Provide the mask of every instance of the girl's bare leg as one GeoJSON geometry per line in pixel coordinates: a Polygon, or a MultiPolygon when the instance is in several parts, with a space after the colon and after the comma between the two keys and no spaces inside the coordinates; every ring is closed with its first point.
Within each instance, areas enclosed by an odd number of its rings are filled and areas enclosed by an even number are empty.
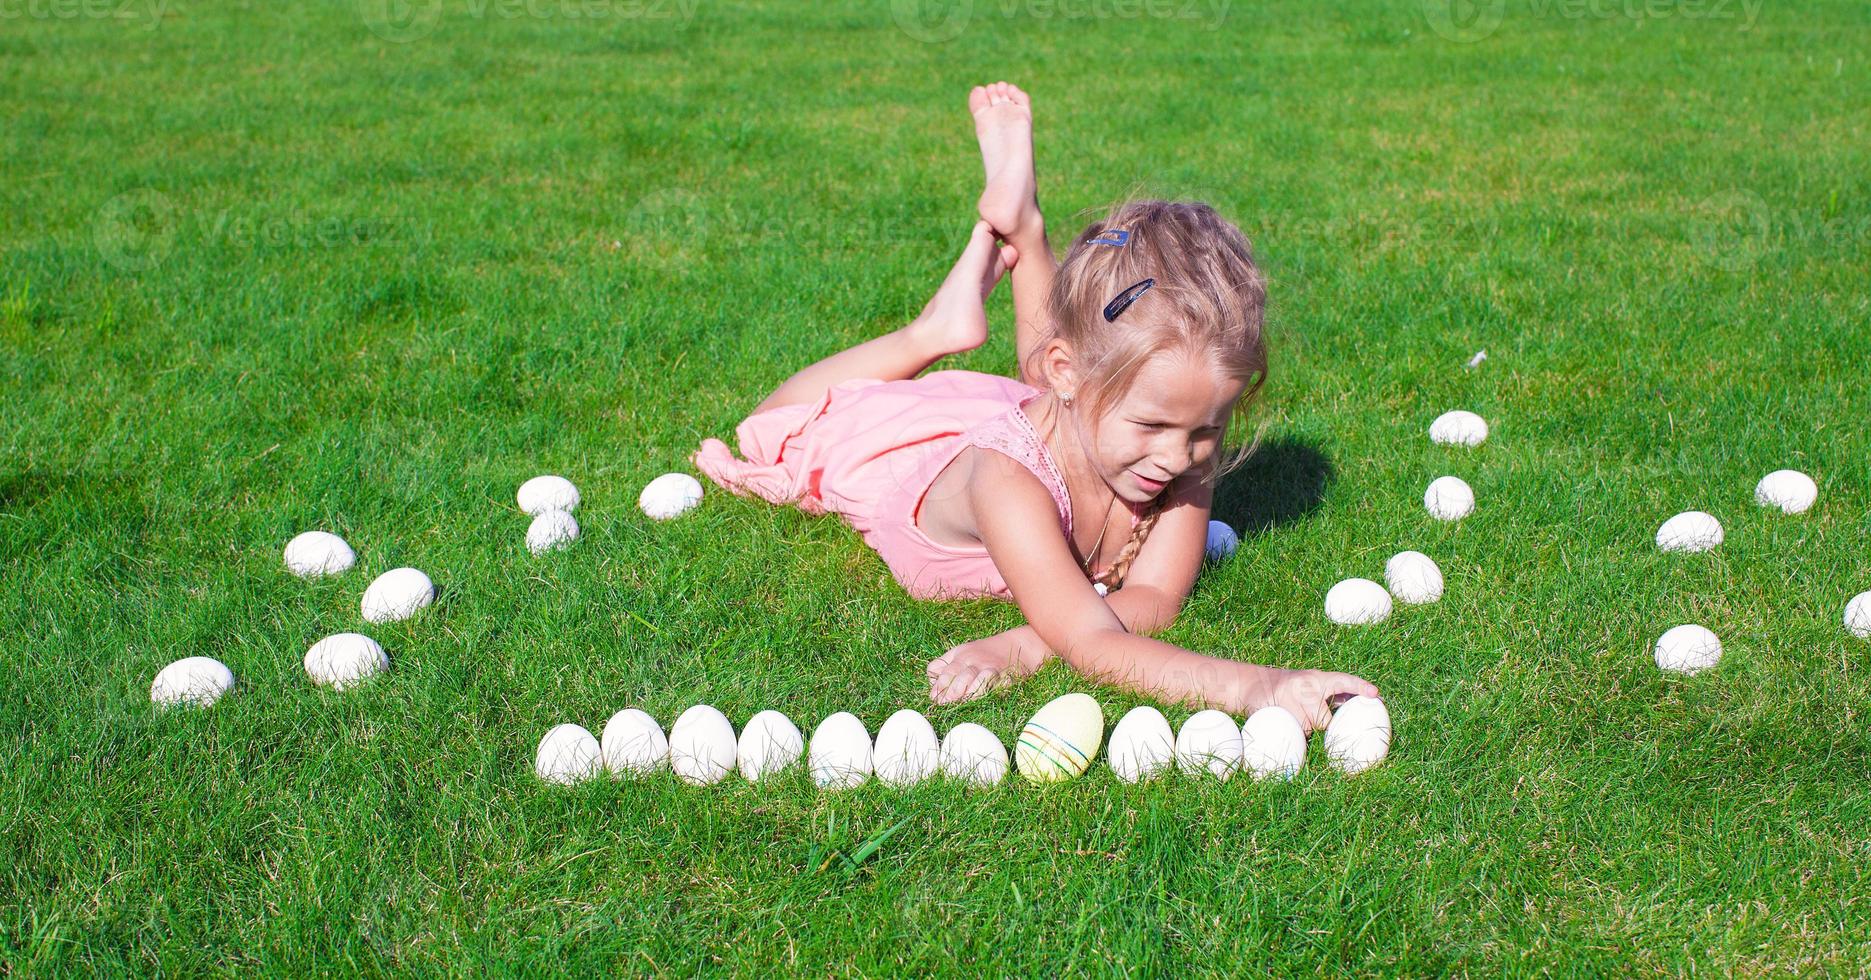
{"type": "Polygon", "coordinates": [[[901,380],[912,378],[944,356],[976,348],[986,339],[988,329],[984,301],[1008,269],[1015,266],[1020,254],[1013,245],[996,245],[994,232],[985,221],[977,222],[960,257],[919,316],[906,326],[821,360],[796,373],[761,402],[754,411],[794,404],[816,402],[835,384],[854,379],[901,380]]]}
{"type": "Polygon", "coordinates": [[[1016,318],[1016,349],[1018,376],[1024,384],[1042,384],[1028,374],[1028,357],[1050,331],[1045,308],[1057,265],[1046,236],[1044,220],[1037,199],[1030,99],[1022,90],[1004,81],[972,89],[969,100],[984,164],[985,186],[978,202],[979,213],[1001,239],[1014,247],[1023,259],[1011,276],[1016,318]]]}

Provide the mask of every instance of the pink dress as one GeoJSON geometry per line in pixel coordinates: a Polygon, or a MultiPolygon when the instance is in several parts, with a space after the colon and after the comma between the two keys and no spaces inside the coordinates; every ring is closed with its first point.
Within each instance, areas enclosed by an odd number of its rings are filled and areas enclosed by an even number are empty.
{"type": "Polygon", "coordinates": [[[725,489],[818,514],[829,511],[841,515],[883,559],[898,582],[916,599],[990,596],[1009,600],[1011,593],[985,547],[953,547],[934,541],[916,525],[916,516],[936,476],[964,450],[972,446],[998,451],[1027,467],[1048,489],[1057,507],[1060,533],[1071,536],[1071,507],[1065,481],[1022,407],[1043,392],[1010,378],[949,369],[902,381],[852,380],[835,385],[817,403],[783,406],[752,414],[737,427],[740,459],[721,440],[706,439],[693,457],[700,470],[725,489]]]}

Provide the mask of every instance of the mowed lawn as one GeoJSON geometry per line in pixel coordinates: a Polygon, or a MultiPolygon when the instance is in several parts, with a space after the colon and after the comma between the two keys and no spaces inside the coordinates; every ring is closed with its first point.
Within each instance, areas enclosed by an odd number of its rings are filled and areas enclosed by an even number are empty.
{"type": "MultiPolygon", "coordinates": [[[[1859,2],[1583,4],[1087,3],[305,2],[0,3],[0,950],[0,974],[172,972],[954,974],[1838,973],[1871,969],[1871,645],[1842,629],[1845,600],[1871,586],[1871,77],[1871,8],[1859,2]],[[1384,689],[1398,732],[1387,764],[1353,780],[1332,772],[1320,746],[1292,784],[1119,783],[1102,763],[1071,785],[817,792],[803,776],[694,789],[669,778],[548,788],[530,770],[541,733],[641,705],[666,725],[691,704],[713,703],[736,723],[775,707],[806,728],[842,709],[876,727],[896,708],[927,708],[924,663],[953,645],[1021,622],[1009,605],[914,603],[844,525],[713,493],[688,517],[657,525],[637,512],[636,494],[806,362],[913,317],[963,241],[980,181],[966,89],[1004,77],[1034,94],[1042,197],[1061,248],[1092,211],[1129,194],[1206,199],[1246,229],[1272,282],[1273,381],[1257,410],[1265,451],[1225,486],[1218,514],[1244,531],[1239,554],[1205,573],[1167,640],[1248,661],[1359,672],[1384,689]],[[1448,596],[1364,629],[1329,625],[1325,589],[1412,547],[1442,563],[1448,596]],[[584,537],[567,553],[530,557],[514,488],[546,471],[578,482],[584,537]],[[342,695],[311,686],[299,661],[322,635],[362,628],[389,649],[390,673],[342,695]],[[240,685],[208,711],[157,711],[147,693],[158,668],[191,654],[227,662],[240,685]],[[357,602],[371,576],[407,564],[434,576],[439,604],[404,624],[365,626],[357,602]],[[285,540],[313,527],[343,533],[361,557],[349,574],[306,584],[281,566],[285,540]],[[1651,643],[1686,621],[1722,635],[1721,666],[1691,679],[1656,670],[1651,643]],[[1658,554],[1656,526],[1690,508],[1717,514],[1728,540],[1705,555],[1658,554]],[[1820,502],[1798,518],[1755,507],[1754,482],[1782,466],[1814,475],[1820,502]],[[1432,446],[1428,422],[1458,406],[1487,416],[1494,436],[1476,450],[1432,446]],[[1423,487],[1446,472],[1476,487],[1477,512],[1452,525],[1424,514],[1423,487]]],[[[1093,692],[1111,723],[1139,699],[1053,666],[1011,691],[927,712],[939,731],[970,720],[1011,738],[1034,709],[1065,691],[1093,692]]],[[[1011,307],[993,297],[994,339],[958,366],[1009,372],[1011,307]]]]}

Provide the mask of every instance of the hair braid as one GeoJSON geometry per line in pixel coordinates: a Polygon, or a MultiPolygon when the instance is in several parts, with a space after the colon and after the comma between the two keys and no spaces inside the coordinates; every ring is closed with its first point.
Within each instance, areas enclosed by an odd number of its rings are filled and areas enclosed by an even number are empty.
{"type": "Polygon", "coordinates": [[[1121,588],[1129,569],[1161,514],[1164,498],[1160,496],[1151,501],[1146,512],[1133,528],[1129,540],[1109,567],[1093,580],[1113,590],[1121,588]]]}

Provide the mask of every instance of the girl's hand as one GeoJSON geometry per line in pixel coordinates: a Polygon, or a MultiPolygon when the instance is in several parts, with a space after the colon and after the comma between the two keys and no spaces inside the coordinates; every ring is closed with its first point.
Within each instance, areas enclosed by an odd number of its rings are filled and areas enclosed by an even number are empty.
{"type": "Polygon", "coordinates": [[[1351,696],[1380,697],[1378,689],[1367,681],[1351,674],[1312,670],[1276,670],[1268,681],[1267,695],[1260,704],[1247,707],[1248,712],[1269,705],[1278,705],[1287,709],[1298,719],[1307,735],[1326,727],[1337,704],[1351,696]]]}
{"type": "Polygon", "coordinates": [[[1022,652],[1029,647],[1017,641],[1016,630],[961,644],[929,663],[926,672],[930,682],[930,696],[933,703],[944,704],[969,700],[989,691],[1008,686],[1034,672],[1044,659],[1043,655],[1036,660],[1022,652]]]}

